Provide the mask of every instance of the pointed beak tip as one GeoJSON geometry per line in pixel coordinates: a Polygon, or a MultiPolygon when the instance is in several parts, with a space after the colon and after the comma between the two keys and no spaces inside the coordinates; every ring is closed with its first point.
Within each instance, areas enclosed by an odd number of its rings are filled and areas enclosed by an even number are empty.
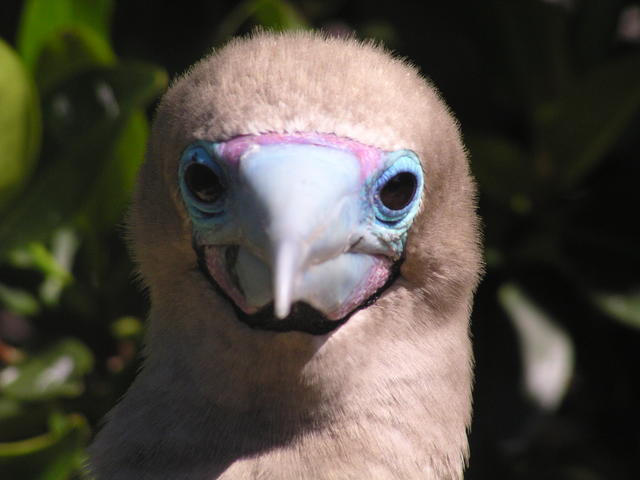
{"type": "Polygon", "coordinates": [[[275,307],[275,312],[276,316],[280,319],[284,319],[285,318],[289,315],[290,311],[290,306],[288,302],[278,302],[275,307]]]}
{"type": "Polygon", "coordinates": [[[275,313],[278,318],[283,319],[288,316],[290,312],[294,289],[294,283],[296,279],[298,266],[297,261],[300,252],[290,244],[286,244],[277,250],[274,275],[275,293],[275,313]]]}

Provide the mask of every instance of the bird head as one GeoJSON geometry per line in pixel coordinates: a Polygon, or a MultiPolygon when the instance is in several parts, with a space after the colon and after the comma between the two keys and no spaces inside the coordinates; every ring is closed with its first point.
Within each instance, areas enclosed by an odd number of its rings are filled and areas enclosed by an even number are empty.
{"type": "MultiPolygon", "coordinates": [[[[435,91],[406,62],[388,55],[382,48],[352,40],[328,39],[317,34],[257,34],[245,40],[236,40],[195,66],[172,86],[162,102],[157,115],[146,165],[143,169],[131,221],[135,253],[144,277],[161,298],[172,298],[179,274],[197,269],[206,281],[198,287],[232,307],[234,319],[256,329],[301,332],[319,335],[333,331],[383,296],[399,280],[426,303],[442,309],[474,289],[479,263],[473,198],[474,193],[457,127],[435,91]]],[[[212,309],[210,316],[219,316],[219,310],[212,309]]]]}
{"type": "Polygon", "coordinates": [[[367,472],[392,472],[400,478],[415,478],[416,472],[435,472],[427,478],[460,478],[467,453],[466,431],[471,413],[472,357],[468,329],[472,298],[481,267],[475,189],[457,125],[436,91],[411,65],[375,44],[308,33],[257,33],[216,50],[175,81],[159,105],[129,219],[132,249],[151,301],[145,365],[94,445],[92,462],[99,471],[117,472],[122,464],[162,470],[166,464],[187,468],[229,468],[229,478],[247,478],[261,468],[276,478],[305,478],[320,470],[329,478],[357,477],[367,472]]]}
{"type": "Polygon", "coordinates": [[[293,134],[269,133],[239,136],[224,142],[196,141],[188,146],[180,158],[179,179],[180,194],[192,225],[193,244],[202,272],[235,307],[238,318],[253,327],[280,331],[297,330],[315,334],[327,333],[343,323],[351,314],[372,301],[395,277],[402,258],[409,229],[420,205],[424,177],[417,154],[409,150],[386,151],[346,138],[312,132],[297,132],[293,134]]]}

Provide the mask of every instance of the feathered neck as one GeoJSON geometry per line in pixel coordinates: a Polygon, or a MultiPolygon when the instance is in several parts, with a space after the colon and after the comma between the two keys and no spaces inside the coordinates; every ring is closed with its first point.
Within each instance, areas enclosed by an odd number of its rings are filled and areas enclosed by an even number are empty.
{"type": "MultiPolygon", "coordinates": [[[[349,478],[370,474],[377,478],[461,478],[467,451],[466,429],[470,419],[470,346],[466,330],[468,310],[466,306],[445,319],[411,302],[412,293],[398,285],[379,304],[359,314],[337,332],[320,340],[294,331],[284,334],[252,331],[232,317],[232,310],[213,300],[203,300],[206,307],[189,309],[188,305],[167,299],[154,303],[149,334],[149,354],[143,370],[93,447],[102,454],[97,467],[109,472],[113,465],[126,465],[134,472],[158,471],[154,478],[176,478],[170,466],[193,469],[190,478],[251,478],[252,471],[276,478],[334,478],[349,478]],[[432,315],[428,321],[415,324],[400,320],[404,314],[409,321],[416,315],[432,315]],[[397,315],[392,321],[385,311],[396,306],[397,315]]],[[[106,478],[138,478],[133,475],[106,478]]]]}

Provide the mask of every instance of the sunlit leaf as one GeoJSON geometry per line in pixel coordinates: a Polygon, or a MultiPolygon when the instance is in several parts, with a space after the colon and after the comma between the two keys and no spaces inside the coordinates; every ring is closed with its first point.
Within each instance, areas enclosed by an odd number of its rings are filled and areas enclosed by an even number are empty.
{"type": "Polygon", "coordinates": [[[39,101],[32,79],[11,47],[0,39],[0,172],[0,212],[9,200],[19,192],[32,172],[40,145],[41,129],[41,121],[39,101]]]}
{"type": "Polygon", "coordinates": [[[51,252],[52,268],[49,273],[45,278],[39,289],[40,297],[45,304],[50,305],[56,304],[64,287],[68,285],[73,279],[71,272],[74,258],[79,245],[79,240],[77,235],[72,229],[57,229],[53,234],[51,252]]]}
{"type": "Polygon", "coordinates": [[[629,326],[636,328],[640,328],[640,291],[635,293],[625,294],[603,293],[594,294],[594,300],[597,306],[613,318],[629,326]]]}
{"type": "Polygon", "coordinates": [[[74,397],[79,395],[84,391],[83,376],[93,368],[93,356],[90,350],[80,341],[73,339],[66,339],[58,342],[43,351],[31,356],[21,364],[5,367],[0,373],[0,387],[7,397],[28,401],[44,400],[59,397],[74,397]]]}
{"type": "Polygon", "coordinates": [[[59,228],[52,233],[51,246],[51,251],[42,242],[33,242],[20,246],[9,252],[7,259],[8,263],[19,268],[36,270],[43,274],[44,278],[39,290],[41,300],[48,305],[55,304],[63,288],[73,281],[71,270],[74,256],[79,244],[79,240],[76,233],[67,228],[59,228]]]}
{"type": "Polygon", "coordinates": [[[81,75],[54,92],[46,102],[46,125],[51,138],[48,144],[48,150],[51,154],[46,166],[33,181],[29,189],[29,196],[14,204],[5,217],[0,220],[0,258],[13,248],[28,242],[42,239],[56,227],[69,221],[83,208],[84,201],[94,189],[104,166],[115,150],[120,133],[134,111],[145,105],[163,91],[167,82],[166,73],[152,66],[140,63],[124,63],[112,68],[104,68],[81,75]]]}
{"type": "Polygon", "coordinates": [[[18,49],[25,62],[30,69],[35,69],[38,59],[45,44],[59,31],[75,27],[79,27],[83,29],[94,33],[93,40],[102,44],[101,50],[106,51],[110,50],[108,38],[109,25],[113,4],[112,0],[26,0],[23,9],[17,36],[18,49]]]}
{"type": "Polygon", "coordinates": [[[51,251],[43,244],[38,242],[33,242],[19,247],[9,253],[7,260],[13,265],[20,268],[32,268],[38,270],[47,277],[55,277],[65,282],[69,282],[73,278],[70,271],[73,254],[77,248],[78,239],[74,232],[66,228],[61,228],[53,232],[51,251]]]}
{"type": "Polygon", "coordinates": [[[574,363],[574,346],[568,333],[517,286],[512,284],[505,284],[498,291],[499,302],[509,315],[520,341],[521,346],[522,362],[524,369],[524,386],[527,393],[542,409],[553,410],[557,408],[564,397],[573,373],[574,363]]]}

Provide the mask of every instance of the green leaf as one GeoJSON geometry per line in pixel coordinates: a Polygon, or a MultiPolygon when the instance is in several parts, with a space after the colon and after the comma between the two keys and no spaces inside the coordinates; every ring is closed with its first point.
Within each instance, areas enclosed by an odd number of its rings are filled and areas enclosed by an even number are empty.
{"type": "Polygon", "coordinates": [[[221,43],[235,34],[245,22],[252,19],[260,25],[275,30],[298,29],[310,28],[308,24],[292,5],[283,0],[247,0],[238,4],[218,25],[216,39],[215,43],[221,43]]]}
{"type": "Polygon", "coordinates": [[[143,332],[143,325],[139,318],[131,316],[125,316],[117,319],[111,324],[110,329],[113,337],[120,340],[127,339],[139,339],[143,332]]]}
{"type": "Polygon", "coordinates": [[[87,31],[91,31],[95,34],[93,40],[102,44],[101,50],[105,51],[110,49],[108,36],[110,19],[113,6],[112,0],[26,0],[23,9],[17,36],[18,49],[26,64],[31,70],[35,69],[39,57],[44,46],[57,32],[74,27],[79,27],[87,31]]]}
{"type": "Polygon", "coordinates": [[[31,174],[36,162],[41,139],[41,116],[38,96],[34,85],[29,73],[25,70],[19,58],[8,44],[0,39],[0,153],[0,172],[0,212],[9,200],[20,191],[31,174]]]}
{"type": "Polygon", "coordinates": [[[42,434],[45,430],[48,417],[50,413],[50,407],[42,403],[33,404],[0,395],[0,442],[11,442],[42,434]]]}
{"type": "Polygon", "coordinates": [[[593,71],[570,89],[556,102],[546,105],[543,111],[544,115],[539,115],[541,150],[548,152],[560,170],[560,177],[565,185],[575,185],[587,175],[613,146],[625,130],[640,108],[640,55],[629,55],[593,71]]]}
{"type": "Polygon", "coordinates": [[[91,351],[81,342],[72,338],[59,341],[43,351],[29,357],[23,362],[17,365],[5,367],[0,374],[0,385],[4,394],[8,397],[25,401],[38,401],[47,400],[59,397],[74,397],[80,395],[84,389],[82,377],[93,368],[93,357],[91,351]]]}
{"type": "Polygon", "coordinates": [[[35,78],[41,92],[45,94],[68,78],[93,67],[115,65],[116,57],[110,46],[94,31],[82,26],[64,28],[53,33],[43,45],[37,63],[35,71],[35,78]]]}
{"type": "Polygon", "coordinates": [[[45,277],[40,287],[40,298],[46,305],[52,305],[56,303],[63,288],[73,281],[73,276],[71,272],[74,257],[79,245],[78,235],[70,229],[60,228],[53,232],[50,252],[44,244],[37,242],[33,242],[20,246],[9,253],[7,259],[10,264],[16,267],[25,269],[32,268],[42,273],[45,277]]]}
{"type": "Polygon", "coordinates": [[[113,152],[104,164],[97,184],[91,196],[86,203],[86,208],[82,211],[79,222],[91,230],[101,232],[113,227],[116,223],[121,221],[125,208],[128,204],[134,187],[137,172],[144,158],[149,130],[148,122],[143,111],[137,110],[131,115],[117,140],[113,152]]]}
{"type": "Polygon", "coordinates": [[[7,310],[19,315],[30,316],[37,314],[40,310],[40,306],[36,298],[29,292],[23,289],[10,287],[1,283],[0,284],[0,304],[7,310]]]}
{"type": "Polygon", "coordinates": [[[636,328],[640,328],[640,291],[628,294],[598,293],[593,295],[594,302],[599,308],[611,317],[629,326],[636,328]]]}
{"type": "Polygon", "coordinates": [[[360,25],[359,30],[360,35],[364,38],[372,38],[381,41],[388,48],[394,49],[394,46],[400,45],[401,43],[399,32],[399,28],[391,22],[384,19],[371,19],[360,25]]]}
{"type": "Polygon", "coordinates": [[[79,246],[79,240],[77,235],[72,229],[58,229],[53,233],[51,254],[46,265],[48,269],[45,279],[42,283],[39,290],[41,300],[47,305],[53,305],[57,303],[61,294],[63,289],[73,281],[73,276],[71,272],[74,258],[79,246]]]}
{"type": "Polygon", "coordinates": [[[62,423],[48,433],[20,441],[0,443],[0,476],[3,478],[39,480],[54,480],[67,479],[80,468],[85,457],[84,447],[89,439],[89,429],[86,419],[80,415],[72,414],[63,418],[62,423]]]}
{"type": "MultiPolygon", "coordinates": [[[[0,424],[9,418],[19,417],[24,411],[21,402],[8,398],[0,397],[0,424]]],[[[4,433],[3,429],[0,433],[4,433]]]]}
{"type": "Polygon", "coordinates": [[[56,277],[67,282],[72,279],[70,271],[70,263],[69,254],[72,255],[77,247],[77,240],[72,232],[68,229],[60,229],[53,233],[52,248],[51,252],[41,243],[35,242],[25,245],[11,252],[8,259],[12,265],[22,268],[35,268],[46,276],[56,277]]]}
{"type": "Polygon", "coordinates": [[[254,11],[253,15],[259,24],[276,30],[299,29],[308,28],[308,25],[294,7],[285,0],[256,0],[254,3],[254,11]]]}
{"type": "Polygon", "coordinates": [[[15,202],[4,218],[0,219],[0,258],[10,250],[28,242],[44,239],[55,228],[70,221],[83,207],[85,201],[94,189],[105,164],[112,156],[122,131],[132,113],[152,100],[166,87],[167,79],[165,72],[145,63],[123,63],[114,67],[97,69],[77,77],[52,93],[45,103],[45,122],[51,139],[46,150],[51,153],[47,165],[31,183],[28,196],[15,202]]]}

